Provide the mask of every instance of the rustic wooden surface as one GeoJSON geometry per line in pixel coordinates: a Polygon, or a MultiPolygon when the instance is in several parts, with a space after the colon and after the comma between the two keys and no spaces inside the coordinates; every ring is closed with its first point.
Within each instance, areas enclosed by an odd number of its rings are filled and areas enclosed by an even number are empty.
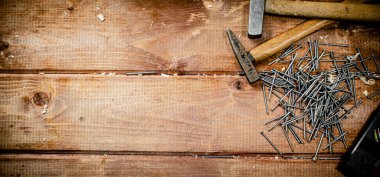
{"type": "Polygon", "coordinates": [[[0,172],[0,176],[25,176],[100,176],[194,176],[265,176],[272,177],[283,176],[287,177],[296,176],[303,176],[306,174],[311,177],[316,176],[344,176],[334,168],[336,168],[337,161],[326,161],[322,160],[315,163],[309,160],[287,160],[270,158],[250,157],[234,159],[218,159],[185,157],[170,157],[166,156],[162,157],[152,156],[133,156],[105,155],[0,155],[0,167],[6,170],[0,172]],[[290,169],[293,172],[289,173],[290,169]]]}
{"type": "MultiPolygon", "coordinates": [[[[266,116],[260,86],[250,86],[242,76],[172,76],[168,77],[156,76],[108,76],[86,75],[30,75],[2,74],[0,78],[0,115],[3,119],[0,123],[1,128],[1,149],[42,150],[99,150],[124,151],[200,152],[257,153],[273,153],[273,149],[258,132],[270,128],[263,123],[283,112],[279,111],[266,116]],[[43,115],[43,108],[46,103],[48,107],[47,112],[43,115]]],[[[354,111],[348,120],[344,121],[344,128],[349,131],[348,140],[350,144],[358,131],[371,112],[378,105],[379,99],[369,100],[364,99],[364,104],[354,111]]],[[[267,134],[285,153],[290,151],[279,127],[267,134]]],[[[308,153],[314,151],[317,142],[305,145],[298,146],[296,152],[308,153]]],[[[342,146],[337,145],[336,152],[346,152],[342,146]]],[[[364,88],[359,88],[358,93],[364,88]]]]}
{"type": "MultiPolygon", "coordinates": [[[[296,173],[333,176],[340,175],[335,169],[338,161],[325,161],[312,164],[310,160],[277,160],[273,149],[258,133],[268,128],[263,123],[282,113],[279,109],[269,115],[265,114],[260,84],[248,85],[244,77],[236,75],[241,71],[228,42],[224,29],[231,28],[248,50],[306,20],[265,15],[263,38],[257,39],[247,39],[248,1],[235,0],[231,1],[158,1],[74,1],[26,1],[6,0],[0,2],[0,99],[0,153],[0,175],[30,174],[52,176],[63,174],[77,176],[114,175],[128,173],[137,175],[162,176],[174,175],[223,176],[255,174],[266,176],[276,175],[279,170],[282,176],[292,176],[296,173]],[[199,154],[242,155],[240,159],[202,159],[187,157],[174,157],[178,153],[199,154]],[[155,70],[158,75],[141,77],[120,75],[126,72],[155,70]],[[107,157],[84,153],[121,152],[128,154],[138,152],[142,156],[118,155],[107,157]],[[266,154],[266,159],[248,157],[244,154],[266,154]],[[102,22],[96,17],[100,12],[107,18],[102,22]],[[42,114],[44,103],[48,105],[46,114],[42,114]],[[168,77],[160,76],[161,72],[171,75],[168,77]],[[58,154],[42,155],[51,151],[58,154]],[[70,153],[64,155],[59,152],[70,153]]],[[[348,48],[330,47],[338,54],[355,54],[355,47],[359,47],[365,57],[373,53],[380,58],[380,28],[373,24],[338,22],[300,41],[319,39],[324,42],[351,44],[348,48]]],[[[379,88],[379,82],[374,86],[364,85],[358,81],[358,95],[364,102],[358,109],[354,110],[343,126],[349,132],[347,138],[350,146],[369,115],[380,103],[379,96],[367,101],[361,93],[365,90],[371,92],[379,88]]],[[[284,153],[291,153],[282,133],[277,128],[267,134],[284,153]]],[[[298,145],[295,152],[309,155],[315,152],[316,142],[304,145],[298,145]]],[[[339,155],[346,151],[339,142],[334,150],[339,155]]],[[[265,61],[257,65],[259,71],[270,69],[265,61]]],[[[275,65],[278,70],[283,65],[275,65]]],[[[370,70],[376,69],[371,65],[370,70]]]]}
{"type": "MultiPolygon", "coordinates": [[[[118,72],[142,70],[170,71],[180,73],[212,73],[227,72],[234,73],[241,70],[236,62],[225,34],[225,29],[230,28],[238,35],[247,50],[304,21],[303,19],[265,16],[264,22],[264,33],[262,38],[253,40],[247,38],[248,10],[248,1],[177,1],[173,0],[167,1],[154,0],[141,3],[137,1],[114,1],[110,2],[96,1],[57,1],[41,2],[31,1],[21,2],[10,0],[0,2],[1,23],[0,28],[1,40],[9,45],[1,54],[0,67],[8,72],[33,72],[37,71],[65,73],[108,71],[118,72]],[[100,13],[104,13],[106,20],[102,22],[95,16],[100,13]]],[[[309,38],[317,38],[328,35],[327,41],[354,44],[362,48],[379,53],[379,32],[378,28],[350,25],[344,22],[343,26],[334,26],[326,29],[309,38]]],[[[352,52],[354,48],[350,48],[352,52]]]]}

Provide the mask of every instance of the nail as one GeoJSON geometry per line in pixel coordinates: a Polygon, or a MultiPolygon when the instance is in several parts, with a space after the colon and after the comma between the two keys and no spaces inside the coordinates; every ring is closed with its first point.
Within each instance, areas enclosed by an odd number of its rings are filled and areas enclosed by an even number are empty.
{"type": "Polygon", "coordinates": [[[260,132],[263,137],[264,135],[264,137],[276,151],[282,156],[284,155],[279,151],[279,150],[270,140],[264,133],[262,130],[261,132],[260,132]]]}
{"type": "Polygon", "coordinates": [[[331,142],[322,149],[326,149],[327,147],[331,147],[332,144],[336,142],[336,141],[340,139],[344,136],[346,136],[344,135],[348,132],[345,132],[331,142]]]}
{"type": "Polygon", "coordinates": [[[380,89],[371,94],[365,97],[367,97],[367,99],[371,99],[372,98],[380,93],[380,89]]]}
{"type": "Polygon", "coordinates": [[[262,87],[263,95],[265,108],[266,110],[266,114],[269,114],[267,100],[265,88],[265,86],[263,82],[262,87]]]}
{"type": "Polygon", "coordinates": [[[321,45],[333,46],[342,47],[349,47],[349,45],[347,44],[340,44],[326,43],[318,43],[321,45]]]}
{"type": "Polygon", "coordinates": [[[312,158],[313,161],[316,161],[318,158],[318,153],[323,139],[324,135],[324,134],[323,132],[319,142],[317,149],[314,156],[312,158]]]}
{"type": "Polygon", "coordinates": [[[356,50],[359,54],[359,58],[364,69],[366,73],[367,76],[369,73],[367,66],[366,66],[363,58],[359,49],[360,48],[356,48],[356,50]]]}
{"type": "Polygon", "coordinates": [[[156,74],[156,72],[154,71],[144,71],[140,72],[131,72],[125,74],[127,75],[147,75],[156,74]]]}
{"type": "Polygon", "coordinates": [[[270,101],[271,94],[274,84],[274,82],[276,78],[276,73],[274,73],[272,83],[270,87],[270,89],[268,95],[268,100],[270,101]]]}
{"type": "Polygon", "coordinates": [[[294,130],[291,126],[288,126],[289,129],[291,133],[292,133],[296,140],[299,144],[303,144],[302,140],[301,140],[294,130]]]}
{"type": "Polygon", "coordinates": [[[294,150],[292,144],[293,143],[291,143],[286,130],[285,129],[283,125],[282,128],[282,129],[287,140],[289,146],[292,152],[294,152],[294,150]]]}
{"type": "Polygon", "coordinates": [[[373,53],[372,56],[373,62],[374,62],[377,69],[377,73],[380,74],[380,68],[376,58],[375,57],[373,53]]]}

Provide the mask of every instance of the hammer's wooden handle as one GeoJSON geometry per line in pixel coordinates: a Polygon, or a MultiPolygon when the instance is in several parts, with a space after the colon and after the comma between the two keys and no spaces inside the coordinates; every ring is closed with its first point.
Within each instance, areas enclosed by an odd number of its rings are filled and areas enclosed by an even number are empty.
{"type": "Polygon", "coordinates": [[[277,36],[261,44],[250,51],[251,56],[252,55],[256,62],[258,62],[286,48],[292,44],[293,43],[305,37],[318,30],[335,22],[335,21],[330,20],[326,20],[312,19],[300,24],[300,25],[296,26],[285,32],[280,34],[277,36]]]}
{"type": "Polygon", "coordinates": [[[369,21],[380,22],[380,5],[372,4],[358,4],[354,2],[335,3],[333,2],[319,2],[301,1],[279,0],[266,0],[265,13],[276,14],[281,15],[302,17],[313,18],[325,19],[338,20],[350,20],[365,21],[369,21]]]}

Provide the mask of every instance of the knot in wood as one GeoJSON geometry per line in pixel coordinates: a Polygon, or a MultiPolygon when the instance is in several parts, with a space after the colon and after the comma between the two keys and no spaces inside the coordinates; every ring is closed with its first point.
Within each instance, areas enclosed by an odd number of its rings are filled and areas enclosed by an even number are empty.
{"type": "Polygon", "coordinates": [[[43,92],[38,92],[34,94],[33,98],[33,102],[38,106],[43,106],[48,104],[50,100],[50,99],[47,93],[43,92]]]}

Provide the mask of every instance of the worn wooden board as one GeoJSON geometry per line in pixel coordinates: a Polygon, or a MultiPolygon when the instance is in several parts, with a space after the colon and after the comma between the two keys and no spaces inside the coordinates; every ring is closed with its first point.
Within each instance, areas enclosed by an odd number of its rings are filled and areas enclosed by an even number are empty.
{"type": "MultiPolygon", "coordinates": [[[[200,153],[217,152],[237,154],[242,153],[274,153],[273,149],[258,132],[268,129],[263,123],[283,113],[279,111],[269,115],[265,114],[262,95],[259,85],[253,86],[248,85],[244,77],[238,76],[172,76],[168,77],[156,76],[111,76],[89,75],[29,75],[1,74],[0,79],[0,149],[36,150],[90,150],[123,151],[188,152],[200,153]],[[44,103],[48,105],[47,112],[43,114],[44,103]]],[[[350,144],[372,110],[376,108],[380,100],[376,97],[372,100],[364,99],[364,103],[352,113],[351,117],[342,124],[349,133],[347,140],[350,144]]],[[[278,127],[267,134],[280,149],[285,152],[290,152],[282,132],[278,127]]],[[[304,145],[297,145],[296,152],[311,153],[315,151],[316,142],[304,145]]],[[[335,148],[335,152],[346,152],[339,142],[335,148]]],[[[362,86],[358,88],[358,93],[364,89],[372,91],[373,87],[362,86]]],[[[357,98],[364,98],[360,93],[357,98]]]]}
{"type": "MultiPolygon", "coordinates": [[[[110,2],[96,1],[32,1],[34,2],[3,1],[0,10],[2,23],[0,27],[1,40],[9,44],[2,58],[0,66],[4,69],[11,70],[44,70],[48,71],[55,70],[63,71],[100,70],[173,70],[177,72],[188,71],[238,70],[238,66],[235,62],[223,30],[230,28],[237,30],[242,30],[247,22],[248,12],[248,1],[230,1],[214,3],[213,1],[163,1],[155,0],[146,2],[132,1],[114,1],[110,2]],[[103,23],[96,17],[100,13],[104,14],[106,19],[103,23]]],[[[288,22],[282,29],[268,24],[283,21],[280,17],[269,17],[267,21],[269,29],[264,36],[272,36],[302,21],[298,19],[284,19],[288,22]]]]}
{"type": "Polygon", "coordinates": [[[219,159],[167,156],[134,156],[104,155],[28,155],[0,155],[0,175],[3,176],[82,176],[162,176],[266,176],[270,177],[285,176],[302,176],[306,174],[311,177],[316,176],[343,176],[336,168],[339,161],[323,161],[313,162],[309,160],[294,160],[290,161],[281,159],[253,157],[233,159],[219,159]]]}
{"type": "MultiPolygon", "coordinates": [[[[274,149],[258,133],[270,127],[262,124],[283,112],[279,111],[266,116],[263,106],[262,93],[258,84],[249,87],[244,78],[235,74],[240,70],[226,37],[224,29],[231,28],[248,50],[305,20],[265,15],[263,38],[250,40],[246,36],[248,20],[248,0],[214,1],[210,0],[124,1],[86,1],[82,0],[48,1],[38,0],[30,1],[0,0],[0,88],[0,150],[21,153],[59,153],[63,152],[88,153],[97,153],[105,151],[116,154],[165,154],[169,155],[184,154],[255,154],[270,153],[267,158],[245,157],[238,159],[208,159],[187,157],[163,156],[80,155],[7,154],[0,155],[0,176],[24,175],[47,176],[65,175],[70,176],[123,176],[127,175],[154,176],[243,176],[251,175],[258,176],[341,176],[335,169],[338,161],[320,161],[314,164],[309,160],[291,160],[275,159],[274,149]],[[201,74],[206,73],[219,75],[167,77],[153,76],[138,77],[65,74],[58,73],[84,73],[105,72],[119,73],[152,70],[158,73],[201,74]],[[101,12],[107,19],[102,22],[96,17],[101,12]],[[42,114],[45,102],[48,106],[46,114],[42,114]],[[34,75],[39,72],[59,74],[34,75]]],[[[319,40],[323,42],[351,44],[349,48],[333,48],[337,54],[352,54],[359,46],[365,56],[380,54],[380,27],[372,24],[340,22],[322,30],[302,40],[319,40]]],[[[364,99],[364,103],[343,123],[348,133],[347,139],[349,146],[369,115],[379,104],[379,97],[370,100],[364,99]]],[[[285,154],[291,152],[281,132],[277,128],[266,134],[285,154]]],[[[297,145],[295,153],[305,153],[309,156],[315,152],[316,142],[304,145],[297,145]]],[[[367,90],[371,92],[380,86],[369,87],[357,82],[359,98],[363,98],[362,91],[367,90]]],[[[346,151],[340,142],[335,147],[335,152],[342,153],[346,151]]],[[[257,67],[259,71],[271,68],[264,62],[257,67]]]]}
{"type": "MultiPolygon", "coordinates": [[[[234,31],[247,49],[251,49],[259,44],[304,21],[303,19],[279,17],[266,15],[264,21],[264,33],[262,38],[252,40],[247,38],[248,10],[249,1],[235,0],[230,1],[194,0],[179,1],[173,0],[166,1],[154,0],[141,2],[137,0],[105,2],[101,0],[93,1],[45,1],[41,0],[33,1],[27,1],[5,0],[0,2],[0,41],[2,42],[0,60],[0,72],[29,73],[33,72],[70,73],[82,73],[108,71],[119,72],[145,70],[154,70],[158,72],[174,72],[183,74],[202,73],[235,73],[241,70],[232,52],[225,33],[225,29],[230,28],[234,31]],[[100,13],[104,14],[106,20],[102,22],[96,17],[100,13]]],[[[342,43],[348,43],[365,49],[369,52],[379,53],[380,37],[378,27],[368,24],[360,24],[356,26],[350,23],[344,22],[325,29],[308,38],[319,39],[328,35],[327,42],[342,43]]],[[[354,51],[352,46],[348,51],[354,51]]]]}

